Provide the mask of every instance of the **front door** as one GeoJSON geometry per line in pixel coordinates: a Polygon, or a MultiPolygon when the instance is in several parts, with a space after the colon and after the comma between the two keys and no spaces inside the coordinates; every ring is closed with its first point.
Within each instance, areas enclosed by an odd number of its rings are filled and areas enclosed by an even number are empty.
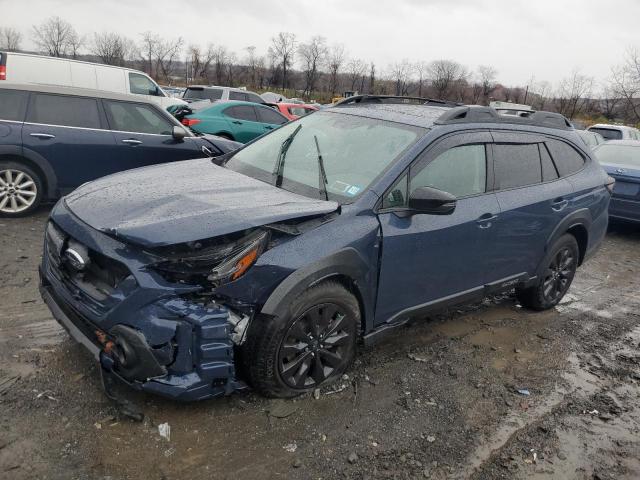
{"type": "Polygon", "coordinates": [[[241,104],[239,105],[234,105],[224,110],[224,114],[230,124],[232,134],[235,140],[242,143],[248,142],[265,133],[264,125],[259,122],[256,111],[253,105],[247,105],[241,104]]]}
{"type": "Polygon", "coordinates": [[[482,294],[487,276],[485,266],[488,257],[493,254],[493,228],[499,212],[497,198],[486,187],[492,184],[491,170],[488,166],[487,148],[492,138],[487,131],[450,136],[440,141],[421,155],[410,169],[396,183],[385,196],[379,216],[382,232],[382,253],[375,321],[377,325],[397,319],[416,311],[444,301],[482,294]],[[436,215],[413,213],[407,209],[407,193],[423,185],[449,192],[457,197],[456,209],[450,215],[436,215]]]}
{"type": "Polygon", "coordinates": [[[203,157],[208,155],[202,152],[200,144],[195,137],[186,137],[182,140],[173,139],[172,129],[176,125],[155,109],[153,105],[110,100],[103,100],[104,108],[116,143],[116,152],[111,159],[108,167],[112,172],[116,172],[148,165],[203,157]]]}

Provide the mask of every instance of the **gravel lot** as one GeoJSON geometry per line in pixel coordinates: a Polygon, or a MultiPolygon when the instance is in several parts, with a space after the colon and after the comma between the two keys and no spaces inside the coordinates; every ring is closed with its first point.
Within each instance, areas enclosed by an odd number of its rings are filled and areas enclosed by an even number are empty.
{"type": "Polygon", "coordinates": [[[0,221],[0,479],[259,479],[284,478],[319,479],[351,478],[598,479],[640,479],[640,228],[614,225],[599,253],[579,270],[570,293],[558,308],[541,314],[525,311],[508,295],[411,323],[369,350],[362,350],[348,378],[324,390],[318,400],[311,395],[294,400],[268,400],[249,392],[195,404],[176,404],[143,394],[128,395],[146,413],[143,423],[124,418],[102,392],[96,367],[89,355],[59,328],[38,296],[37,273],[47,209],[42,209],[35,217],[0,221]],[[167,422],[171,428],[169,439],[160,437],[157,426],[167,422]]]}

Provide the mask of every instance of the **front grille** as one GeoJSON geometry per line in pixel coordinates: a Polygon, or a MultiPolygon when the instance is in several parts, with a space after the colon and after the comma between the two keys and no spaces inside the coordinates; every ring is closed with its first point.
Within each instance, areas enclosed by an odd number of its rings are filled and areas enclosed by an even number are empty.
{"type": "Polygon", "coordinates": [[[77,301],[96,315],[102,315],[116,306],[125,297],[121,287],[126,282],[135,283],[129,270],[122,264],[91,249],[87,249],[89,261],[86,267],[81,271],[75,269],[65,257],[64,253],[69,244],[81,245],[78,241],[67,235],[50,221],[46,229],[45,252],[48,262],[48,273],[77,301]]]}

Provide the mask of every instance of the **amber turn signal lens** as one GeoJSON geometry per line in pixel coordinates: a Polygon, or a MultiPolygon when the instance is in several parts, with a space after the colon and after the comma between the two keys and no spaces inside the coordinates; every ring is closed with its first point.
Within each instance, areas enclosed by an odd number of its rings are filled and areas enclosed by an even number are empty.
{"type": "Polygon", "coordinates": [[[244,274],[247,269],[255,262],[258,256],[258,249],[256,248],[251,250],[236,263],[235,270],[231,277],[232,280],[235,280],[244,274]]]}

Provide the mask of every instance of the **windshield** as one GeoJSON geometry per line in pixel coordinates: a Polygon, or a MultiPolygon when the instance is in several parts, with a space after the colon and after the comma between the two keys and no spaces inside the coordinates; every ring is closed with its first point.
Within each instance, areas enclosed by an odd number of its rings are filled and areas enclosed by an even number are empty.
{"type": "Polygon", "coordinates": [[[622,132],[618,129],[608,128],[592,127],[588,130],[592,132],[598,133],[603,136],[607,140],[619,140],[623,138],[622,132]]]}
{"type": "Polygon", "coordinates": [[[633,168],[640,168],[640,146],[619,145],[615,145],[604,143],[596,151],[597,158],[601,163],[627,166],[633,168]]]}
{"type": "Polygon", "coordinates": [[[327,181],[327,198],[343,203],[349,203],[358,196],[404,151],[426,133],[425,129],[397,123],[333,112],[323,111],[285,125],[272,133],[247,146],[232,157],[225,166],[230,169],[275,185],[274,171],[281,162],[281,188],[313,198],[325,198],[319,187],[319,154],[321,154],[327,181]]]}

